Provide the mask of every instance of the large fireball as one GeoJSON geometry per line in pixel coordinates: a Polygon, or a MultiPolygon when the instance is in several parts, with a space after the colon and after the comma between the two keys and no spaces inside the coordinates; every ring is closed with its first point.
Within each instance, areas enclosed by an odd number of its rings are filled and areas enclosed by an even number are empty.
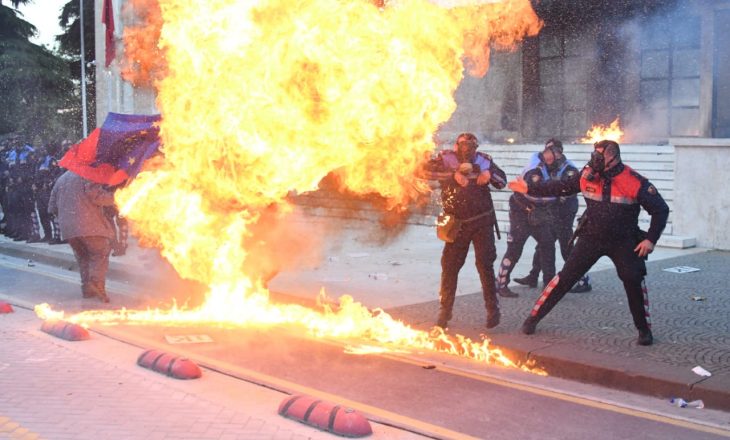
{"type": "Polygon", "coordinates": [[[339,309],[316,313],[298,307],[271,305],[262,281],[306,246],[307,235],[289,228],[287,195],[316,190],[321,180],[330,174],[350,194],[380,196],[388,209],[402,209],[427,187],[415,177],[417,169],[435,148],[431,137],[456,109],[453,96],[465,69],[476,76],[487,73],[490,49],[510,49],[524,37],[536,34],[541,26],[528,0],[482,1],[470,6],[464,1],[434,3],[424,0],[373,1],[359,0],[207,0],[159,0],[159,4],[133,0],[134,7],[144,12],[141,26],[126,29],[127,79],[137,83],[151,82],[158,92],[164,160],[140,175],[118,195],[117,202],[144,242],[158,247],[182,277],[200,281],[211,288],[204,304],[194,311],[145,312],[126,311],[116,315],[88,313],[71,318],[77,321],[147,320],[185,322],[270,323],[300,323],[319,336],[365,337],[389,344],[435,347],[486,361],[503,355],[490,352],[489,341],[441,342],[392,319],[382,311],[371,312],[345,296],[339,309]]]}

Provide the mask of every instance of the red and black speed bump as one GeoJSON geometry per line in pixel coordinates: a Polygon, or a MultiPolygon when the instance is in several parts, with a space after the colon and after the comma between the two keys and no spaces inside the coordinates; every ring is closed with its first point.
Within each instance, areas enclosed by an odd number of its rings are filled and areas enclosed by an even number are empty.
{"type": "Polygon", "coordinates": [[[60,320],[45,320],[41,326],[41,330],[56,337],[70,341],[77,341],[88,340],[90,337],[88,330],[79,325],[60,320]]]}
{"type": "Polygon", "coordinates": [[[368,420],[361,414],[352,409],[319,400],[309,396],[296,395],[287,398],[280,404],[278,413],[283,416],[344,437],[362,437],[372,434],[372,429],[368,420]]]}
{"type": "Polygon", "coordinates": [[[137,361],[138,365],[168,376],[179,379],[193,379],[200,378],[202,373],[198,365],[189,359],[177,356],[158,350],[151,350],[146,351],[140,355],[137,361]]]}
{"type": "Polygon", "coordinates": [[[12,313],[15,311],[14,310],[11,304],[1,301],[0,302],[0,314],[5,314],[12,313]]]}

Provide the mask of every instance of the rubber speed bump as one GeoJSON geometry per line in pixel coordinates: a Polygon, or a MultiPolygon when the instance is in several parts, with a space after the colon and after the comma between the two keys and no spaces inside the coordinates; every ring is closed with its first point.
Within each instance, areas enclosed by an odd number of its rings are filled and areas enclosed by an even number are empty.
{"type": "Polygon", "coordinates": [[[278,413],[283,416],[334,434],[346,437],[362,437],[372,434],[372,429],[368,420],[361,414],[350,408],[319,400],[309,396],[298,395],[286,398],[280,405],[278,413]]]}
{"type": "Polygon", "coordinates": [[[138,357],[137,364],[140,366],[177,379],[195,379],[201,377],[202,373],[198,365],[191,360],[177,356],[158,350],[147,350],[138,357]]]}
{"type": "Polygon", "coordinates": [[[88,330],[79,325],[60,320],[45,320],[41,326],[41,330],[49,334],[65,340],[72,341],[88,340],[90,337],[88,330]]]}
{"type": "Polygon", "coordinates": [[[5,314],[12,313],[15,311],[14,310],[11,304],[1,301],[0,302],[0,314],[5,314]]]}

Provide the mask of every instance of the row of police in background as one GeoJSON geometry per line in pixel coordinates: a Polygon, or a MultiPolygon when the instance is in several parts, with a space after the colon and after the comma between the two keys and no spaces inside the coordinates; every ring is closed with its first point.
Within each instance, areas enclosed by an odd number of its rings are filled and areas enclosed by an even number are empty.
{"type": "Polygon", "coordinates": [[[61,171],[53,154],[45,147],[34,148],[15,139],[10,141],[4,150],[4,154],[0,156],[0,168],[2,172],[0,199],[3,211],[3,230],[5,235],[17,241],[35,242],[44,241],[55,243],[62,243],[58,227],[53,225],[54,220],[47,212],[47,205],[51,187],[61,171]],[[41,227],[44,234],[41,238],[41,227]]]}
{"type": "MultiPolygon", "coordinates": [[[[499,274],[499,292],[502,296],[511,297],[518,296],[508,288],[511,272],[521,255],[527,236],[532,236],[537,242],[530,272],[527,276],[514,279],[516,283],[537,288],[540,271],[543,271],[543,288],[555,274],[555,250],[554,241],[558,241],[562,258],[566,261],[573,245],[573,226],[579,206],[577,196],[573,195],[561,197],[540,197],[516,193],[510,199],[510,235],[508,239],[508,249],[502,261],[499,274]]],[[[579,172],[575,164],[564,155],[562,141],[552,138],[547,141],[542,152],[534,153],[522,174],[523,178],[535,182],[573,178],[579,172]]],[[[578,293],[587,292],[592,289],[588,275],[584,275],[570,291],[578,293]]]]}
{"type": "MultiPolygon", "coordinates": [[[[70,141],[63,144],[54,143],[36,148],[21,142],[16,138],[12,138],[3,146],[0,155],[0,205],[3,211],[2,230],[5,235],[17,241],[25,241],[29,243],[46,242],[53,244],[63,244],[68,242],[62,236],[57,217],[48,212],[50,194],[54,183],[64,171],[58,164],[58,159],[64,155],[70,146],[70,141]]],[[[104,207],[104,212],[115,229],[115,235],[113,239],[112,256],[120,256],[125,254],[127,248],[128,226],[126,219],[119,215],[115,206],[104,207]]],[[[108,188],[112,191],[118,188],[108,188]]]]}
{"type": "Polygon", "coordinates": [[[650,346],[653,342],[648,296],[645,280],[646,270],[645,259],[653,250],[667,222],[669,209],[665,201],[651,183],[622,162],[618,143],[608,140],[596,142],[589,162],[581,172],[565,179],[558,179],[533,181],[519,178],[509,183],[509,188],[516,192],[537,197],[566,197],[580,192],[584,196],[587,207],[581,218],[576,234],[577,240],[562,269],[545,287],[522,326],[522,333],[533,334],[538,324],[582,276],[603,256],[609,257],[615,265],[619,277],[623,283],[634,324],[638,331],[637,344],[650,346]],[[642,207],[652,216],[648,232],[641,231],[637,221],[642,207]]]}
{"type": "Polygon", "coordinates": [[[477,270],[479,275],[486,309],[486,328],[493,328],[499,324],[501,316],[493,266],[497,256],[495,243],[496,219],[493,203],[489,186],[499,189],[506,187],[506,177],[504,172],[497,166],[489,155],[477,151],[478,141],[475,135],[470,133],[463,133],[458,136],[453,150],[445,150],[425,165],[425,177],[440,181],[442,205],[445,214],[459,220],[462,226],[452,242],[446,242],[443,249],[441,259],[442,270],[439,297],[440,307],[436,325],[445,328],[452,317],[459,271],[463,266],[471,244],[473,243],[477,270]]]}

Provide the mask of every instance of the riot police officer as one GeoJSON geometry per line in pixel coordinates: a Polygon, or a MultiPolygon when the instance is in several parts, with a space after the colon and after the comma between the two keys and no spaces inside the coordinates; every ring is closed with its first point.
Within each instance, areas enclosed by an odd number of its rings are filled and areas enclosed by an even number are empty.
{"type": "MultiPolygon", "coordinates": [[[[554,237],[558,241],[562,258],[566,261],[573,246],[573,226],[579,206],[576,194],[565,197],[559,197],[552,206],[552,221],[551,226],[554,237]]],[[[554,169],[558,171],[552,177],[559,179],[568,179],[574,177],[579,171],[572,161],[568,160],[564,155],[562,141],[551,137],[545,144],[545,148],[553,151],[556,157],[554,169]]],[[[535,248],[531,270],[527,276],[514,279],[516,283],[533,287],[537,287],[539,275],[541,271],[541,262],[540,245],[535,248]]],[[[589,275],[584,275],[569,292],[579,293],[592,291],[589,275]]]]}
{"type": "Polygon", "coordinates": [[[473,133],[462,133],[457,138],[453,151],[445,150],[427,164],[425,168],[429,178],[439,180],[441,187],[441,195],[444,213],[460,221],[461,227],[452,242],[445,242],[441,260],[442,270],[440,292],[440,309],[437,321],[438,326],[445,328],[452,317],[452,311],[455,299],[459,271],[464,264],[470,245],[474,245],[476,267],[480,278],[486,309],[486,328],[492,328],[498,325],[501,317],[498,299],[495,292],[495,281],[493,265],[496,255],[494,231],[496,220],[489,184],[501,190],[506,184],[506,174],[496,165],[487,153],[477,152],[478,140],[473,133]]]}
{"type": "MultiPolygon", "coordinates": [[[[515,193],[510,198],[510,230],[507,240],[508,246],[500,265],[497,281],[499,295],[505,297],[515,297],[519,295],[509,289],[510,275],[522,254],[524,246],[528,238],[532,236],[537,242],[539,265],[543,272],[543,276],[546,284],[555,274],[555,238],[552,226],[554,222],[552,206],[556,203],[557,197],[537,196],[526,194],[515,193]]],[[[545,149],[536,155],[537,163],[531,161],[523,172],[522,178],[535,183],[560,178],[565,172],[567,165],[557,160],[558,156],[552,146],[546,145],[545,149]]]]}
{"type": "Polygon", "coordinates": [[[645,282],[646,268],[644,260],[653,250],[667,222],[669,209],[665,201],[650,182],[621,161],[619,144],[608,139],[596,143],[590,161],[580,174],[571,179],[535,183],[518,179],[508,185],[513,191],[535,195],[567,196],[581,192],[586,200],[585,222],[578,233],[578,239],[562,270],[545,288],[521,327],[524,334],[533,334],[538,324],[560,300],[577,280],[583,275],[603,256],[608,256],[613,262],[624,286],[633,320],[638,332],[637,344],[650,346],[653,342],[649,310],[648,294],[645,282]],[[638,217],[642,207],[651,215],[650,226],[646,234],[638,228],[638,217]]]}

